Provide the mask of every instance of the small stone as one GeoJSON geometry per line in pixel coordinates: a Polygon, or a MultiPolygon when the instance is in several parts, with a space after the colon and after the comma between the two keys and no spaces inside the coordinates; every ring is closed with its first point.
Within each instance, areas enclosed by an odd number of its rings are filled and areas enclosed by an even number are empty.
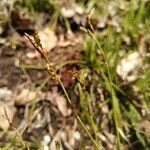
{"type": "Polygon", "coordinates": [[[74,137],[76,140],[80,140],[81,139],[81,135],[79,131],[77,131],[74,133],[74,137]]]}
{"type": "Polygon", "coordinates": [[[51,137],[49,135],[45,135],[43,138],[45,145],[48,145],[51,140],[51,137]]]}
{"type": "Polygon", "coordinates": [[[0,88],[0,100],[9,101],[12,99],[12,91],[7,89],[5,86],[4,88],[0,88]]]}

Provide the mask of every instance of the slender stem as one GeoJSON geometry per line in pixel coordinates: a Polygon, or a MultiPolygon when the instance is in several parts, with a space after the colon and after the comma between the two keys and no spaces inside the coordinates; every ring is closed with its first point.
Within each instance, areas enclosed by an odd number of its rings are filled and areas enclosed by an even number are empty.
{"type": "Polygon", "coordinates": [[[72,104],[72,103],[67,93],[65,88],[64,87],[62,82],[58,76],[58,81],[61,86],[66,97],[69,103],[72,104]]]}
{"type": "Polygon", "coordinates": [[[77,118],[79,122],[88,135],[94,144],[97,150],[100,150],[100,148],[96,142],[91,135],[83,123],[79,116],[77,116],[77,118]]]}
{"type": "MultiPolygon", "coordinates": [[[[98,145],[90,133],[87,129],[79,116],[77,115],[76,117],[79,122],[80,123],[82,127],[88,135],[94,144],[97,150],[99,150],[100,149],[98,145]]],[[[58,79],[60,84],[62,88],[69,103],[72,104],[72,103],[63,85],[60,79],[61,78],[58,79]]]]}
{"type": "Polygon", "coordinates": [[[115,107],[115,102],[116,100],[114,98],[114,94],[115,94],[113,90],[112,78],[111,77],[109,68],[106,56],[105,56],[104,52],[101,47],[97,38],[96,39],[96,35],[92,36],[93,38],[96,42],[98,46],[98,47],[100,50],[104,59],[105,64],[108,75],[109,84],[112,101],[112,103],[114,115],[115,126],[117,135],[118,147],[119,150],[120,148],[120,138],[118,130],[118,126],[117,113],[115,107]]]}

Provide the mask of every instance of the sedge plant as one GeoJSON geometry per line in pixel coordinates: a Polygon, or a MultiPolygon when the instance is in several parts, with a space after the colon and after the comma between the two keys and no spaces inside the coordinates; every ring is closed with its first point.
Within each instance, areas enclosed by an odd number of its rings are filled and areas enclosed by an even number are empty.
{"type": "Polygon", "coordinates": [[[34,40],[32,39],[31,38],[26,32],[25,34],[26,36],[31,43],[35,49],[36,50],[37,50],[45,61],[45,67],[47,70],[50,76],[52,76],[53,79],[58,82],[60,86],[61,86],[64,93],[68,102],[73,109],[73,112],[78,121],[82,127],[89,137],[93,143],[95,147],[95,149],[100,150],[101,148],[99,144],[93,137],[86,127],[82,120],[81,119],[79,115],[79,112],[78,111],[72,103],[72,102],[62,82],[54,67],[51,64],[51,63],[48,58],[46,54],[46,51],[43,49],[41,44],[40,43],[40,38],[39,38],[37,33],[35,33],[34,38],[34,40]]]}
{"type": "Polygon", "coordinates": [[[117,149],[120,149],[120,136],[125,137],[125,136],[122,130],[122,125],[120,109],[119,102],[115,92],[112,79],[110,71],[110,68],[108,63],[107,58],[103,50],[97,37],[92,24],[91,25],[90,16],[87,16],[87,18],[90,29],[85,29],[87,28],[81,27],[80,29],[89,35],[95,42],[98,47],[99,50],[103,58],[104,62],[104,66],[106,70],[106,75],[102,72],[100,71],[104,79],[104,81],[105,81],[109,92],[111,96],[111,103],[113,112],[113,116],[115,127],[117,138],[117,149]]]}

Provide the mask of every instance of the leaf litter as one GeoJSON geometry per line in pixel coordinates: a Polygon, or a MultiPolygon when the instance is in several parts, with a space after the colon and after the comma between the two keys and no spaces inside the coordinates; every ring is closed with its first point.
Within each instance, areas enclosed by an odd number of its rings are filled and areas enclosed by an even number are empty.
{"type": "MultiPolygon", "coordinates": [[[[5,37],[2,37],[0,45],[1,47],[2,43],[4,48],[0,47],[0,57],[1,61],[0,68],[0,87],[7,87],[0,89],[0,100],[1,106],[0,110],[1,116],[4,115],[3,107],[5,107],[11,121],[17,126],[19,131],[21,131],[23,138],[33,142],[37,140],[42,141],[43,148],[48,149],[55,149],[57,144],[60,145],[61,149],[78,149],[85,140],[85,149],[93,149],[89,140],[86,136],[81,136],[82,132],[77,124],[77,120],[73,117],[73,110],[68,105],[66,99],[59,88],[60,88],[53,80],[49,79],[49,82],[45,82],[45,87],[38,89],[44,83],[43,80],[47,75],[44,69],[37,73],[37,68],[33,65],[42,64],[43,62],[41,56],[37,54],[22,34],[22,31],[29,31],[29,29],[35,30],[34,28],[34,22],[31,16],[27,15],[29,17],[24,17],[22,12],[19,8],[15,17],[11,20],[11,28],[8,27],[0,26],[1,31],[0,36],[5,33],[5,37]],[[19,64],[26,64],[27,66],[31,64],[31,69],[21,69],[19,64]],[[31,123],[29,114],[32,109],[34,110],[31,118],[32,122],[31,123]],[[15,18],[18,14],[19,16],[18,20],[15,18]],[[5,32],[5,27],[8,31],[8,33],[5,32]],[[28,28],[24,28],[26,24],[28,28]],[[20,26],[24,27],[20,30],[20,26]],[[36,102],[34,106],[32,104],[36,102]]],[[[84,16],[86,13],[86,9],[71,2],[66,1],[66,4],[62,4],[60,11],[61,13],[60,17],[57,21],[60,29],[52,30],[47,22],[43,27],[42,21],[35,20],[40,23],[38,32],[40,37],[43,48],[47,50],[49,59],[57,66],[61,65],[67,61],[74,60],[82,60],[84,55],[82,42],[83,43],[85,36],[77,29],[81,25],[87,26],[87,21],[84,16]],[[62,23],[63,17],[68,19],[71,24],[71,28],[74,29],[73,25],[79,26],[74,31],[68,32],[69,29],[62,23]]],[[[149,58],[149,36],[145,37],[142,37],[139,46],[139,51],[134,52],[130,52],[127,56],[123,55],[122,58],[118,63],[116,71],[122,80],[128,84],[135,82],[139,77],[141,70],[147,65],[143,65],[145,56],[149,58]]],[[[95,114],[99,113],[100,115],[95,119],[101,127],[101,133],[98,133],[99,138],[106,147],[106,149],[114,149],[116,144],[112,118],[110,119],[109,106],[105,105],[105,100],[109,97],[107,91],[101,87],[101,99],[103,99],[100,107],[97,104],[96,98],[92,98],[96,101],[94,106],[100,108],[101,111],[95,112],[95,114]]],[[[105,14],[101,14],[96,21],[92,20],[94,27],[100,31],[99,34],[103,38],[107,37],[108,32],[106,32],[108,26],[115,29],[116,35],[121,33],[123,29],[122,26],[122,18],[119,17],[118,12],[122,10],[125,11],[128,7],[129,2],[124,2],[116,4],[115,2],[111,2],[108,6],[109,15],[105,14]]],[[[75,67],[80,70],[80,66],[65,65],[67,66],[60,68],[58,72],[64,84],[67,89],[71,88],[75,85],[76,81],[69,77],[67,72],[70,68],[75,67]]],[[[144,117],[138,127],[140,129],[147,133],[149,132],[149,120],[144,117]]],[[[133,38],[123,33],[123,41],[126,46],[131,46],[133,38]]],[[[2,123],[1,127],[9,130],[9,122],[3,117],[1,123],[2,123]]],[[[75,89],[76,94],[73,98],[73,102],[79,104],[79,94],[75,89]]],[[[9,19],[6,9],[5,9],[4,14],[9,19]]],[[[88,3],[87,6],[89,10],[92,3],[88,3]]],[[[91,87],[90,92],[97,90],[91,87]]],[[[93,15],[96,11],[92,11],[93,15]]],[[[46,18],[42,17],[44,21],[46,18]]],[[[136,10],[137,8],[137,2],[136,4],[136,10]]],[[[49,17],[53,17],[50,14],[49,17]]]]}

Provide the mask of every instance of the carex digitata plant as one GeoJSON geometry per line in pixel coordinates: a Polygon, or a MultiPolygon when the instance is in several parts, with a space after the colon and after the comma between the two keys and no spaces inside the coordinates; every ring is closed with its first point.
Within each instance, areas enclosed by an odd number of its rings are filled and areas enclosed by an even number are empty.
{"type": "MultiPolygon", "coordinates": [[[[88,130],[85,125],[81,119],[79,115],[79,113],[75,106],[73,105],[71,100],[61,80],[59,76],[56,71],[56,70],[52,65],[48,58],[47,53],[46,55],[46,50],[42,48],[42,46],[40,42],[40,39],[37,32],[36,31],[34,35],[33,36],[33,40],[26,32],[25,34],[28,39],[35,49],[35,50],[39,52],[42,57],[45,61],[45,64],[44,65],[47,70],[49,74],[61,87],[64,93],[69,104],[73,110],[73,112],[80,125],[81,125],[83,129],[87,134],[93,143],[95,147],[95,149],[100,150],[101,148],[100,144],[96,141],[88,130]]],[[[76,77],[81,85],[83,84],[78,77],[77,72],[72,72],[74,77],[76,77]]]]}

